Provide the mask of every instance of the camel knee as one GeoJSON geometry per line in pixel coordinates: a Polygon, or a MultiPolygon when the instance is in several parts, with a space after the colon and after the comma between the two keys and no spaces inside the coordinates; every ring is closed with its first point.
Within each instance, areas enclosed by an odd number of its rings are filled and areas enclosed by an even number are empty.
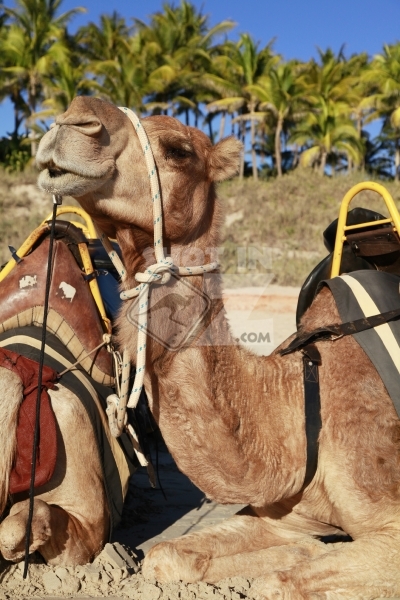
{"type": "MultiPolygon", "coordinates": [[[[25,546],[26,530],[29,512],[29,502],[25,501],[16,504],[11,508],[9,516],[0,524],[0,552],[5,559],[12,561],[18,561],[24,556],[25,550],[25,546]]],[[[29,551],[31,553],[37,550],[51,538],[51,510],[48,504],[37,498],[34,502],[29,551]]]]}
{"type": "MultiPolygon", "coordinates": [[[[291,579],[292,570],[286,570],[281,572],[275,572],[263,577],[256,578],[251,586],[251,593],[260,600],[269,600],[273,598],[275,600],[304,600],[311,597],[303,593],[300,586],[294,584],[291,579]]],[[[322,600],[326,595],[311,595],[316,600],[322,600]]]]}
{"type": "Polygon", "coordinates": [[[143,566],[143,574],[146,579],[155,579],[163,583],[174,581],[179,581],[192,582],[201,581],[208,568],[211,558],[209,554],[205,552],[198,552],[185,548],[178,549],[173,542],[163,542],[153,547],[148,553],[145,558],[143,566]]]}

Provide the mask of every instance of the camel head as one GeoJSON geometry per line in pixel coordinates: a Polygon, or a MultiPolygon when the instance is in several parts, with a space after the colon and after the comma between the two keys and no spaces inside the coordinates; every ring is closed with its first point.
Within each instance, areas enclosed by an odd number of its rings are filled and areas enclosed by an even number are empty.
{"type": "MultiPolygon", "coordinates": [[[[94,97],[76,97],[67,111],[56,119],[55,123],[41,140],[36,159],[40,172],[38,184],[43,190],[53,194],[74,196],[107,234],[114,236],[133,227],[136,231],[136,239],[143,239],[143,245],[148,244],[153,233],[153,218],[149,176],[140,144],[133,126],[127,116],[114,105],[94,97]]],[[[241,144],[235,138],[226,138],[213,146],[205,134],[168,116],[145,117],[142,122],[149,138],[159,176],[163,208],[165,241],[182,241],[202,236],[216,218],[214,183],[232,177],[238,169],[241,144]]]]}

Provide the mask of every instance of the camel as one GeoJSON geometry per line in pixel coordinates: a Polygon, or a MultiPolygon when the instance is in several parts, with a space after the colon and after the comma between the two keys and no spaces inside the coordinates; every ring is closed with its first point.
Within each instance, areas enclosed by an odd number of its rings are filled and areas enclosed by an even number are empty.
{"type": "MultiPolygon", "coordinates": [[[[50,292],[45,364],[50,364],[43,381],[54,382],[57,374],[72,366],[78,356],[83,359],[82,370],[72,369],[49,387],[50,400],[42,396],[39,455],[41,476],[35,479],[36,484],[29,553],[38,551],[49,564],[73,566],[90,562],[102,550],[119,518],[130,472],[129,465],[119,443],[112,435],[98,391],[104,396],[105,388],[98,388],[99,384],[112,382],[111,356],[103,347],[101,354],[87,356],[82,344],[88,343],[91,350],[103,339],[103,331],[93,299],[79,267],[63,240],[56,240],[53,262],[54,270],[50,292]],[[77,338],[74,328],[78,322],[86,328],[86,334],[77,338]],[[46,466],[46,454],[52,457],[51,467],[46,466]]],[[[38,247],[7,275],[0,285],[0,394],[1,401],[0,434],[1,459],[0,468],[0,554],[7,560],[18,562],[24,557],[26,530],[29,512],[28,494],[32,443],[29,424],[34,422],[34,411],[29,413],[29,407],[36,404],[37,387],[30,396],[25,390],[37,382],[37,363],[26,361],[25,357],[37,362],[40,345],[41,329],[35,326],[43,322],[43,298],[49,239],[45,239],[38,247]]]]}
{"type": "MultiPolygon", "coordinates": [[[[303,488],[306,466],[306,445],[302,363],[300,351],[283,356],[277,350],[267,357],[258,357],[234,342],[221,300],[221,280],[217,273],[191,276],[189,288],[184,278],[173,277],[164,285],[152,285],[150,295],[151,326],[165,342],[148,335],[145,386],[151,410],[178,466],[209,498],[221,503],[243,503],[247,507],[222,524],[154,546],[145,557],[143,575],[160,581],[215,582],[235,574],[257,578],[252,589],[262,598],[363,598],[392,597],[400,594],[400,572],[398,565],[400,542],[400,423],[385,387],[366,354],[351,336],[316,344],[321,355],[320,382],[322,428],[319,435],[318,469],[310,484],[303,488]],[[171,351],[179,325],[151,308],[171,293],[194,297],[189,308],[180,310],[179,321],[191,326],[201,312],[204,295],[210,299],[207,316],[181,346],[171,351]],[[323,542],[321,537],[351,535],[351,541],[323,542]]],[[[46,192],[74,196],[108,236],[118,239],[128,275],[124,288],[136,286],[135,274],[154,263],[152,214],[148,172],[136,132],[127,118],[117,107],[97,98],[77,97],[43,138],[38,149],[39,185],[46,192]]],[[[175,265],[193,266],[214,260],[219,241],[222,208],[216,194],[215,184],[236,174],[241,147],[238,141],[228,137],[213,146],[203,133],[168,116],[151,116],[141,120],[153,150],[161,188],[164,224],[164,244],[175,265]]],[[[302,319],[301,330],[309,331],[341,320],[330,290],[324,286],[302,319]]],[[[118,344],[128,349],[133,364],[136,360],[135,298],[125,302],[118,319],[118,344]]]]}
{"type": "MultiPolygon", "coordinates": [[[[59,452],[55,470],[49,482],[37,489],[35,496],[31,538],[29,552],[39,551],[45,560],[52,565],[72,565],[85,564],[96,556],[102,549],[108,538],[109,516],[103,481],[103,476],[94,434],[89,418],[75,394],[61,385],[50,391],[51,402],[58,426],[57,432],[59,452]]],[[[1,470],[1,492],[0,515],[4,512],[7,503],[9,475],[15,450],[15,436],[16,424],[23,391],[22,381],[16,373],[0,367],[0,386],[2,402],[2,412],[0,441],[3,451],[1,470]]],[[[18,493],[9,512],[0,525],[0,553],[5,559],[16,562],[22,559],[25,553],[25,538],[29,501],[26,493],[18,493]]]]}

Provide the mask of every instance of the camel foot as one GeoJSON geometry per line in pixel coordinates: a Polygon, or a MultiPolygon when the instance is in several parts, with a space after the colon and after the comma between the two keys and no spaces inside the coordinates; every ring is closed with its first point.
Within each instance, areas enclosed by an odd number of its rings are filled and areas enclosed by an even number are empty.
{"type": "Polygon", "coordinates": [[[288,570],[280,571],[255,579],[251,586],[251,594],[257,600],[350,600],[375,600],[378,598],[392,598],[398,595],[396,588],[391,585],[375,584],[372,580],[370,585],[358,585],[342,586],[338,574],[336,584],[330,590],[310,590],[310,585],[307,585],[307,581],[300,579],[293,568],[288,570]]]}
{"type": "Polygon", "coordinates": [[[144,561],[142,570],[143,574],[146,579],[155,579],[162,583],[166,583],[174,581],[196,582],[201,581],[209,565],[211,556],[205,552],[198,552],[187,549],[182,549],[178,550],[172,542],[163,542],[154,546],[147,554],[144,561]]]}
{"type": "MultiPolygon", "coordinates": [[[[292,577],[293,571],[290,569],[286,570],[273,572],[266,576],[260,577],[255,579],[251,586],[251,594],[257,600],[348,600],[350,596],[345,591],[338,591],[338,594],[334,591],[325,592],[307,591],[292,577]]],[[[351,596],[352,599],[356,600],[356,596],[351,596]]],[[[359,600],[364,598],[360,595],[359,600]]]]}
{"type": "MultiPolygon", "coordinates": [[[[29,501],[27,500],[16,504],[11,508],[9,516],[0,524],[0,552],[5,559],[10,561],[17,562],[22,559],[25,554],[25,540],[29,509],[29,501]]],[[[51,510],[48,504],[39,499],[35,499],[32,522],[29,551],[30,554],[39,549],[50,539],[52,533],[51,528],[51,510]]]]}
{"type": "MultiPolygon", "coordinates": [[[[312,595],[303,594],[301,590],[291,581],[290,570],[271,573],[269,575],[255,579],[251,586],[251,594],[258,600],[320,600],[319,595],[312,595]]],[[[322,598],[326,598],[324,594],[322,598]]]]}

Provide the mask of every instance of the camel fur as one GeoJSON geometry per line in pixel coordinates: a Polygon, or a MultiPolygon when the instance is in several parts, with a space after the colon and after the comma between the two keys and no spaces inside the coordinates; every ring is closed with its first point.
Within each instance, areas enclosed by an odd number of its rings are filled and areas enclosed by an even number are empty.
{"type": "MultiPolygon", "coordinates": [[[[85,564],[94,558],[102,549],[107,540],[109,529],[109,512],[104,487],[102,470],[92,426],[85,410],[76,395],[60,384],[55,390],[48,390],[57,423],[57,435],[58,453],[55,471],[48,483],[36,489],[29,552],[39,551],[45,560],[51,565],[72,565],[85,564]]],[[[18,375],[4,368],[0,368],[0,396],[2,400],[2,413],[0,435],[0,443],[3,450],[0,479],[1,514],[4,510],[8,494],[9,475],[15,453],[16,431],[19,405],[22,401],[22,383],[18,375]]],[[[27,492],[15,495],[9,512],[0,525],[0,553],[5,559],[16,562],[22,559],[25,553],[25,539],[29,500],[27,492]]]]}
{"type": "MultiPolygon", "coordinates": [[[[148,337],[146,387],[152,412],[178,465],[208,497],[222,503],[244,503],[248,507],[220,525],[154,546],[145,558],[143,575],[163,581],[215,581],[234,575],[257,577],[254,588],[262,598],[371,598],[400,596],[400,424],[387,391],[365,353],[351,337],[317,343],[322,359],[320,378],[322,428],[319,439],[318,471],[310,484],[302,491],[306,464],[306,445],[301,353],[256,357],[233,341],[222,303],[220,278],[216,274],[190,277],[190,284],[173,276],[167,285],[153,285],[150,295],[151,327],[164,342],[148,337]],[[175,351],[169,351],[182,326],[151,308],[172,292],[193,301],[179,312],[179,321],[190,327],[205,295],[210,301],[205,330],[199,329],[175,351]],[[348,534],[354,541],[324,544],[319,538],[335,534],[348,534]]],[[[154,262],[152,212],[148,174],[136,134],[126,116],[114,106],[95,98],[77,97],[41,141],[37,156],[40,187],[50,193],[75,196],[105,233],[119,240],[128,274],[127,287],[135,287],[134,274],[154,262]]],[[[236,174],[241,148],[236,140],[230,137],[213,146],[204,134],[169,117],[154,116],[142,120],[153,150],[161,186],[164,221],[164,244],[175,265],[191,266],[215,260],[222,212],[215,190],[215,183],[236,174]]],[[[322,289],[302,319],[303,331],[340,321],[330,290],[322,289]]],[[[119,344],[129,349],[133,363],[136,355],[135,299],[125,303],[118,322],[119,344]]]]}

